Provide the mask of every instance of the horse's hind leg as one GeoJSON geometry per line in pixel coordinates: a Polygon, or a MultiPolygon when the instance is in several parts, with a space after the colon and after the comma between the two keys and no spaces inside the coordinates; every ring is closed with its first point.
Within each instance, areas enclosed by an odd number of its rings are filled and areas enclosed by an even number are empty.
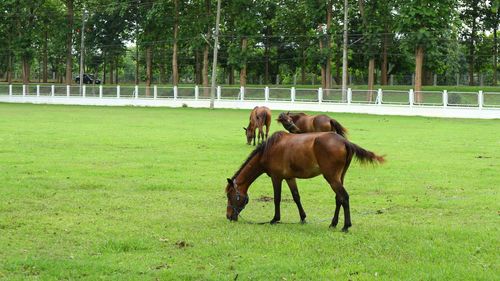
{"type": "Polygon", "coordinates": [[[263,142],[265,140],[264,137],[263,126],[259,126],[258,130],[259,128],[259,131],[258,136],[259,142],[263,142]]]}
{"type": "Polygon", "coordinates": [[[332,188],[336,194],[336,207],[334,216],[332,219],[331,227],[336,227],[338,220],[339,213],[340,209],[340,206],[342,206],[344,211],[344,225],[341,231],[347,232],[348,228],[352,226],[350,215],[349,196],[347,192],[344,187],[340,181],[329,181],[332,188]]]}
{"type": "Polygon", "coordinates": [[[294,178],[286,180],[286,181],[289,187],[293,197],[293,199],[297,206],[299,211],[300,217],[302,223],[306,223],[305,222],[306,215],[301,204],[300,197],[296,182],[295,178],[294,178]]]}
{"type": "Polygon", "coordinates": [[[338,223],[338,218],[340,210],[341,204],[339,197],[339,196],[336,195],[335,197],[336,201],[336,204],[334,216],[331,223],[330,227],[336,227],[338,223]]]}

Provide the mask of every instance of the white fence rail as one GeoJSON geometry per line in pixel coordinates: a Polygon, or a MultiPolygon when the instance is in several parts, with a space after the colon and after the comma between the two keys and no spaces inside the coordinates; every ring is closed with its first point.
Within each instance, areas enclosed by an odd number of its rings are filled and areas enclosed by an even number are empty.
{"type": "MultiPolygon", "coordinates": [[[[303,88],[284,88],[224,87],[218,86],[215,99],[215,106],[223,108],[251,108],[256,105],[265,104],[274,109],[291,110],[306,110],[396,115],[417,115],[443,117],[476,118],[500,118],[500,92],[482,92],[426,91],[415,92],[412,88],[407,91],[401,90],[368,90],[348,89],[344,94],[341,89],[303,88]]],[[[144,85],[122,86],[84,85],[81,92],[79,86],[53,85],[0,85],[0,102],[41,103],[66,104],[99,105],[177,106],[208,107],[211,89],[197,86],[187,87],[142,86],[144,85]]]]}

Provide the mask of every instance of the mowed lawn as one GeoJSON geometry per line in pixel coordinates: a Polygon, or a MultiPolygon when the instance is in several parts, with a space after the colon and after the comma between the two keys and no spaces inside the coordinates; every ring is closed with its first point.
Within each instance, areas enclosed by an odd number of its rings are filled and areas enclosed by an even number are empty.
{"type": "MultiPolygon", "coordinates": [[[[248,124],[249,110],[172,109],[168,108],[100,107],[0,104],[0,279],[13,280],[105,279],[122,280],[484,280],[497,280],[500,275],[500,120],[475,120],[377,116],[350,114],[329,114],[350,130],[349,139],[365,148],[386,156],[387,163],[379,166],[362,166],[354,161],[346,176],[345,185],[350,195],[353,226],[347,234],[340,231],[343,221],[342,213],[338,229],[328,229],[334,208],[334,194],[322,177],[297,181],[309,223],[299,225],[299,215],[287,186],[283,185],[282,223],[277,225],[251,223],[269,221],[274,213],[270,178],[263,174],[249,189],[250,202],[237,223],[229,223],[225,217],[226,201],[224,190],[227,177],[231,177],[254,147],[245,144],[243,127],[248,124]]],[[[273,120],[271,131],[282,130],[281,126],[273,120]]],[[[280,113],[274,110],[273,119],[280,113]]]]}

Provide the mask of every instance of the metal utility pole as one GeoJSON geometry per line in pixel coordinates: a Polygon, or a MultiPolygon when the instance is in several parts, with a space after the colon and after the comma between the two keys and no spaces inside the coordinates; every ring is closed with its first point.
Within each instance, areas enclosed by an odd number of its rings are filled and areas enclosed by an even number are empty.
{"type": "Polygon", "coordinates": [[[348,37],[347,33],[348,17],[348,0],[344,0],[344,12],[343,43],[343,53],[342,74],[342,101],[346,102],[347,90],[347,51],[348,37]]]}
{"type": "Polygon", "coordinates": [[[86,10],[84,5],[83,9],[82,18],[81,41],[80,60],[79,88],[79,95],[82,96],[83,94],[83,83],[84,77],[83,79],[84,73],[84,35],[86,16],[86,10]]]}
{"type": "Polygon", "coordinates": [[[217,63],[218,43],[219,28],[220,18],[220,14],[221,0],[218,0],[217,3],[216,25],[215,34],[215,39],[213,57],[212,75],[211,79],[211,83],[210,104],[210,109],[213,109],[214,107],[215,94],[216,82],[217,70],[216,72],[217,67],[217,63]]]}

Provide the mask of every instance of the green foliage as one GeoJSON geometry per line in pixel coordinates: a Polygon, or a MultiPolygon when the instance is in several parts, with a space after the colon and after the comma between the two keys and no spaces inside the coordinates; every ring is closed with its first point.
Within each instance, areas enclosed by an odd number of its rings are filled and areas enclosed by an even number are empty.
{"type": "MultiPolygon", "coordinates": [[[[349,15],[349,73],[366,73],[367,59],[375,59],[377,68],[381,66],[383,39],[388,41],[389,68],[392,74],[411,74],[414,70],[413,58],[416,46],[425,46],[424,69],[439,74],[464,71],[472,62],[476,71],[493,71],[492,50],[498,43],[489,41],[488,35],[497,29],[500,16],[498,1],[456,0],[433,1],[427,0],[389,0],[385,1],[363,0],[350,2],[349,15]],[[359,3],[364,3],[365,21],[360,15],[359,3]],[[476,31],[472,41],[471,28],[475,23],[476,31]]],[[[219,59],[219,65],[227,76],[231,69],[238,70],[246,66],[248,74],[255,81],[265,74],[272,77],[296,75],[303,69],[305,75],[319,75],[320,69],[330,62],[335,71],[340,67],[343,19],[343,1],[264,0],[258,1],[238,0],[234,1],[222,1],[222,13],[219,59]],[[332,6],[333,12],[330,29],[324,29],[328,4],[332,6]],[[243,40],[248,40],[248,46],[245,50],[241,44],[243,40]],[[319,47],[320,39],[325,44],[322,51],[319,47]]],[[[109,0],[74,0],[74,22],[71,28],[73,35],[70,51],[74,57],[75,71],[80,51],[80,30],[83,6],[89,11],[86,32],[86,65],[88,71],[102,72],[105,64],[118,62],[119,73],[126,72],[127,79],[135,76],[135,42],[139,52],[139,76],[145,77],[145,47],[151,47],[153,55],[153,74],[158,76],[160,72],[168,72],[173,48],[173,0],[147,0],[115,1],[109,0]]],[[[50,69],[60,76],[64,71],[66,48],[65,44],[67,28],[66,1],[59,0],[25,1],[5,0],[0,2],[0,78],[8,71],[18,73],[23,60],[33,64],[32,69],[38,70],[46,56],[50,69]],[[13,69],[8,70],[10,61],[13,69]]],[[[216,1],[206,0],[179,1],[179,19],[178,54],[181,76],[193,76],[201,71],[202,54],[206,46],[213,44],[216,1]]]]}

